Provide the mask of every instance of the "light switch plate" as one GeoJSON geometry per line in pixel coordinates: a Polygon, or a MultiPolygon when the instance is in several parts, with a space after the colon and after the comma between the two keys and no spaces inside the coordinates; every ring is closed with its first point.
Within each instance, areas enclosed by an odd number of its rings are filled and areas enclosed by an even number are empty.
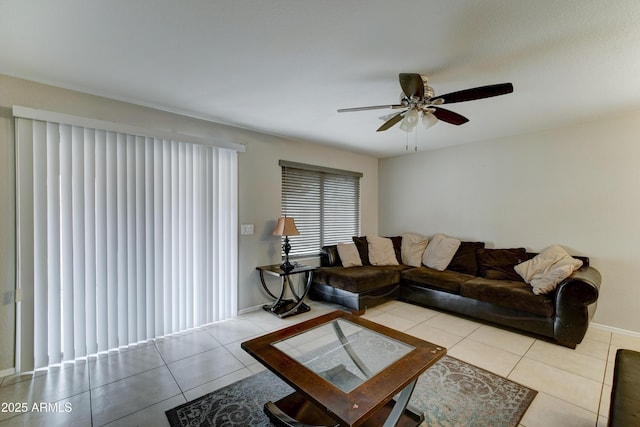
{"type": "Polygon", "coordinates": [[[252,224],[242,224],[240,230],[240,234],[243,235],[253,235],[254,233],[254,225],[252,224]]]}

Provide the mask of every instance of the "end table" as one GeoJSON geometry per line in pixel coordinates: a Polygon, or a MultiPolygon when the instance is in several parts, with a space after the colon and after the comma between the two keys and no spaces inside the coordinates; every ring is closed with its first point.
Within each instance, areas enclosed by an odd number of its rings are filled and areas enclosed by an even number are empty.
{"type": "Polygon", "coordinates": [[[281,269],[279,265],[268,265],[256,267],[259,273],[262,286],[269,296],[274,299],[274,302],[263,306],[263,309],[281,318],[309,311],[310,307],[302,301],[309,291],[312,280],[313,272],[317,267],[302,265],[296,265],[294,269],[288,272],[281,269]],[[280,278],[281,284],[280,291],[278,296],[274,295],[267,287],[264,279],[265,274],[278,277],[280,278]],[[291,282],[291,276],[304,273],[306,282],[303,293],[298,295],[291,282]],[[294,299],[290,299],[285,298],[285,293],[288,287],[294,299]]]}

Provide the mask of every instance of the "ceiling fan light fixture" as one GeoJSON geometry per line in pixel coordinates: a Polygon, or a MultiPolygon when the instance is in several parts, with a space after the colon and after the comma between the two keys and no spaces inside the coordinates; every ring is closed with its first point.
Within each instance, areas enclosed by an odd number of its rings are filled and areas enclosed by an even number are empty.
{"type": "Polygon", "coordinates": [[[430,112],[423,112],[422,117],[422,124],[425,129],[427,129],[438,123],[438,119],[430,112]]]}
{"type": "Polygon", "coordinates": [[[419,112],[415,109],[411,109],[405,114],[400,124],[400,129],[407,132],[411,132],[417,126],[419,119],[419,112]]]}

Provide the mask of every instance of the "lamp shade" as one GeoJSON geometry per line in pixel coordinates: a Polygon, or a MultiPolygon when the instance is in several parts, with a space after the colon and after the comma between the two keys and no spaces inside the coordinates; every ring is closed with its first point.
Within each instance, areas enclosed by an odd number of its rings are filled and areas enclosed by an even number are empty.
{"type": "Polygon", "coordinates": [[[274,230],[272,234],[275,236],[294,236],[300,234],[295,224],[294,218],[290,217],[280,217],[274,230]]]}

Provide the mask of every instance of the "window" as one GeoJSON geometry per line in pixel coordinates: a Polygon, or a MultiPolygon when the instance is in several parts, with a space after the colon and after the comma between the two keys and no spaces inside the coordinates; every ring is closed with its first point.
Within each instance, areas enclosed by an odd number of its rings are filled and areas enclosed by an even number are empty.
{"type": "Polygon", "coordinates": [[[360,235],[360,180],[362,173],[339,170],[284,161],[279,161],[282,168],[282,214],[294,218],[300,235],[290,237],[292,248],[289,256],[317,255],[322,246],[351,241],[352,236],[360,235]]]}
{"type": "Polygon", "coordinates": [[[146,340],[233,316],[237,310],[237,154],[235,150],[173,140],[27,118],[16,118],[18,222],[18,283],[23,297],[19,307],[17,365],[19,372],[146,340]]]}

